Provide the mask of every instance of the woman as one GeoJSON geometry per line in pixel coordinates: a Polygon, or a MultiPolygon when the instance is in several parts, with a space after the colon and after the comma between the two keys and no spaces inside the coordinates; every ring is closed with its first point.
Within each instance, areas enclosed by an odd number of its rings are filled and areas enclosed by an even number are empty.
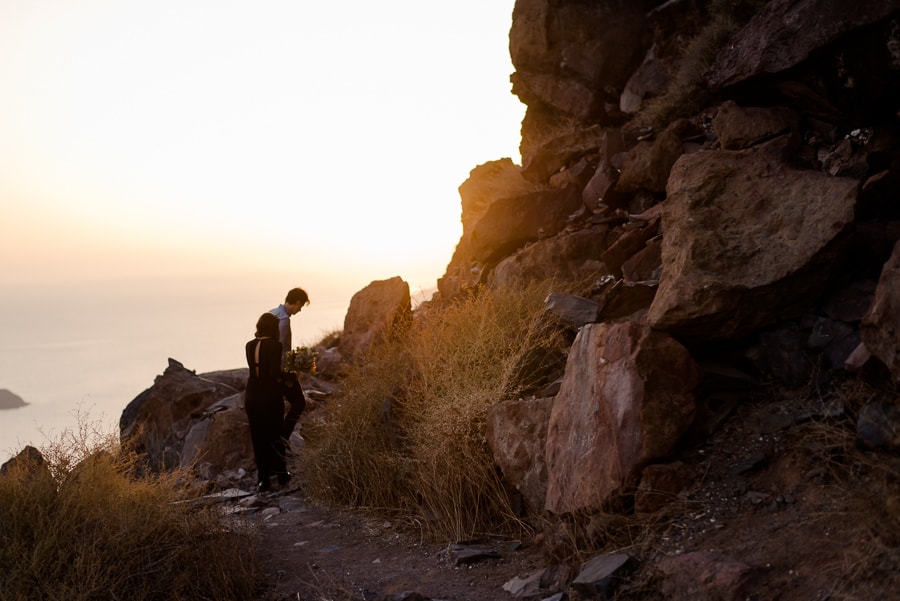
{"type": "Polygon", "coordinates": [[[279,320],[274,314],[266,312],[257,321],[255,338],[247,343],[245,348],[249,371],[249,376],[245,393],[245,409],[248,419],[258,474],[258,487],[260,491],[271,490],[271,476],[277,476],[280,484],[285,485],[290,477],[286,469],[282,436],[284,425],[284,403],[281,388],[281,376],[282,346],[279,340],[279,320]]]}

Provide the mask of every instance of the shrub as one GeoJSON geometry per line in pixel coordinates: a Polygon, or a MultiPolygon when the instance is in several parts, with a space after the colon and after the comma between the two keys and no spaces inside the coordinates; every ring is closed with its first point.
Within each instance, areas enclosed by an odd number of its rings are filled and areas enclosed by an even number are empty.
{"type": "Polygon", "coordinates": [[[110,599],[141,601],[191,599],[251,599],[257,581],[248,533],[226,530],[218,515],[192,504],[178,472],[152,478],[135,476],[135,457],[119,449],[111,437],[93,442],[84,436],[93,432],[82,425],[77,433],[67,432],[41,451],[46,463],[24,462],[12,464],[0,480],[0,598],[10,601],[38,599],[66,599],[70,601],[110,599]]]}
{"type": "Polygon", "coordinates": [[[514,513],[485,439],[486,411],[492,404],[517,397],[524,390],[534,385],[527,370],[522,369],[523,359],[536,347],[553,343],[554,330],[542,307],[550,288],[549,284],[497,291],[480,289],[459,301],[418,311],[402,335],[380,344],[349,369],[343,383],[344,393],[329,406],[327,418],[319,427],[309,430],[303,472],[308,492],[322,501],[383,510],[412,517],[428,535],[459,540],[480,532],[515,531],[524,527],[514,513]]]}

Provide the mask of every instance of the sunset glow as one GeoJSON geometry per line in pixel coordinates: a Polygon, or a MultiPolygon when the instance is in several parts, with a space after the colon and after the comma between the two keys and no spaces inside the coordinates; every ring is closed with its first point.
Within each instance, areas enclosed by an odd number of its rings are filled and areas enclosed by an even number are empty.
{"type": "Polygon", "coordinates": [[[5,282],[114,277],[122,273],[176,273],[303,269],[363,281],[401,274],[414,288],[430,286],[442,274],[460,234],[458,187],[477,164],[507,156],[518,162],[519,127],[525,108],[510,94],[508,36],[513,1],[436,4],[420,1],[319,3],[288,1],[260,2],[67,0],[9,0],[0,4],[0,131],[0,264],[5,282]]]}

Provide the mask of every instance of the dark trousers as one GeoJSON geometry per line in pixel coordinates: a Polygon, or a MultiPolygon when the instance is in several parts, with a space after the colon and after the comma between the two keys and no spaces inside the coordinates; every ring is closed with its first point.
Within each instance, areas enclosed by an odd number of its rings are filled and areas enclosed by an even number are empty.
{"type": "Polygon", "coordinates": [[[287,474],[283,441],[284,422],[283,411],[283,402],[280,395],[276,398],[247,398],[245,404],[258,474],[259,483],[268,486],[270,476],[287,474]]]}
{"type": "Polygon", "coordinates": [[[305,396],[298,381],[296,385],[286,389],[285,393],[285,397],[289,404],[289,408],[284,418],[282,435],[286,445],[305,407],[305,396]]]}

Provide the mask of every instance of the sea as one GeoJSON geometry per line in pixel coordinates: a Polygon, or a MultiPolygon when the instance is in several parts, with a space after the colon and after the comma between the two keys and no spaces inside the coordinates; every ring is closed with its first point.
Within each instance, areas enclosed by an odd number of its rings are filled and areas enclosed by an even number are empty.
{"type": "Polygon", "coordinates": [[[0,285],[0,387],[19,397],[28,405],[18,408],[0,410],[0,464],[28,445],[42,447],[61,440],[81,429],[117,434],[118,421],[124,408],[161,375],[172,358],[198,373],[245,367],[244,344],[253,336],[258,315],[280,304],[289,288],[301,284],[309,293],[313,302],[292,318],[294,346],[315,344],[327,334],[341,329],[352,295],[366,284],[315,288],[272,275],[255,277],[213,276],[198,278],[181,277],[51,284],[0,285]]]}

